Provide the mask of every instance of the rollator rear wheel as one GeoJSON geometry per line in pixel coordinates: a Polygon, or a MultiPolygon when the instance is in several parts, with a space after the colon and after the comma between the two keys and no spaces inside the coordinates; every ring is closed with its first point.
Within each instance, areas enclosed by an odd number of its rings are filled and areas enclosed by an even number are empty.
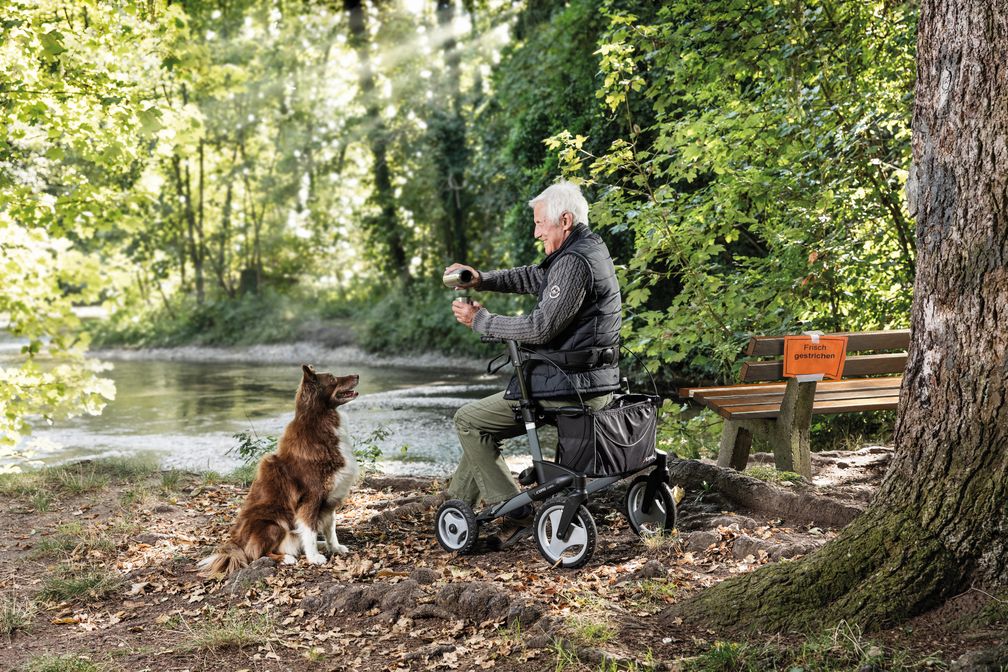
{"type": "Polygon", "coordinates": [[[646,492],[649,476],[644,473],[633,480],[627,490],[625,501],[626,512],[631,527],[636,534],[642,538],[653,536],[662,532],[674,530],[677,520],[677,509],[671,489],[667,483],[661,483],[655,494],[655,501],[651,503],[647,514],[644,510],[646,492]]]}
{"type": "Polygon", "coordinates": [[[557,498],[549,501],[540,508],[535,519],[535,536],[538,548],[542,556],[552,565],[571,569],[581,567],[590,561],[596,545],[596,526],[590,513],[583,505],[579,505],[569,527],[566,539],[561,538],[558,531],[566,500],[557,498]]]}
{"type": "Polygon", "coordinates": [[[447,500],[439,509],[435,518],[435,536],[440,546],[450,552],[464,554],[472,550],[478,538],[479,526],[472,508],[465,502],[461,500],[447,500]]]}

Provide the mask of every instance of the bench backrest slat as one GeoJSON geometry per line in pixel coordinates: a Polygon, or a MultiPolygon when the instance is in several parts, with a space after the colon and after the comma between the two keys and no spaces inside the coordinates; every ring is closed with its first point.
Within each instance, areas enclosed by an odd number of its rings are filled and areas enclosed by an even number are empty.
{"type": "MultiPolygon", "coordinates": [[[[838,333],[829,333],[830,336],[848,336],[847,351],[851,352],[871,350],[906,350],[909,346],[910,338],[909,329],[904,330],[838,333]]],[[[744,352],[747,356],[782,356],[784,351],[784,336],[754,336],[750,340],[744,352]]]]}
{"type": "MultiPolygon", "coordinates": [[[[846,377],[900,373],[904,371],[906,365],[907,355],[903,353],[870,355],[860,355],[847,357],[842,375],[846,377]]],[[[778,360],[760,362],[747,362],[743,364],[740,376],[740,382],[748,382],[778,380],[783,379],[783,360],[778,360]]]]}

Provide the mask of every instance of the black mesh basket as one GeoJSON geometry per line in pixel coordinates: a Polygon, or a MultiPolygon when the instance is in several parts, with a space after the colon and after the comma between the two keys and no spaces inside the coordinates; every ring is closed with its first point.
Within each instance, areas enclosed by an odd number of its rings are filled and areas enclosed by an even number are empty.
{"type": "Polygon", "coordinates": [[[557,462],[566,467],[592,477],[610,476],[631,473],[649,465],[655,460],[657,410],[660,400],[657,396],[638,394],[618,395],[606,406],[598,410],[587,409],[583,412],[563,411],[556,416],[558,435],[557,462]]]}

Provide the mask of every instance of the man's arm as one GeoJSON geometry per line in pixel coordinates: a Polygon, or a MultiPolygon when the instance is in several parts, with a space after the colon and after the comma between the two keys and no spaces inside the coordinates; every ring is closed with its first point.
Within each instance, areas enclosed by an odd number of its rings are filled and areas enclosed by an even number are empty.
{"type": "Polygon", "coordinates": [[[507,340],[514,340],[531,345],[547,343],[564,329],[576,315],[585,298],[590,277],[586,262],[573,255],[565,255],[551,267],[546,280],[548,286],[542,299],[530,314],[522,316],[503,316],[494,314],[482,308],[473,316],[472,329],[478,333],[507,340]]]}
{"type": "Polygon", "coordinates": [[[492,271],[480,272],[480,283],[477,288],[482,291],[491,291],[507,293],[537,294],[543,280],[544,273],[537,265],[492,271]]]}

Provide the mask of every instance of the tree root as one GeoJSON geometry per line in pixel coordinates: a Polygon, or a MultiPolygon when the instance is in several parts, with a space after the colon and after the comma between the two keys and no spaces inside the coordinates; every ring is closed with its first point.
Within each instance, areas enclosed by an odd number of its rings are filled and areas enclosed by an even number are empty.
{"type": "Polygon", "coordinates": [[[811,627],[832,625],[842,620],[857,623],[868,630],[889,626],[937,605],[956,592],[963,582],[966,570],[938,540],[919,527],[916,520],[905,511],[873,511],[855,521],[833,542],[798,563],[782,562],[724,582],[704,591],[691,600],[674,606],[664,612],[660,620],[668,623],[677,618],[716,627],[781,631],[806,631],[811,627]]]}
{"type": "Polygon", "coordinates": [[[793,522],[819,525],[829,527],[843,527],[863,512],[863,508],[809,492],[793,492],[745,475],[740,472],[693,460],[669,460],[670,482],[692,489],[704,489],[713,487],[731,501],[749,510],[779,517],[793,522]]]}

